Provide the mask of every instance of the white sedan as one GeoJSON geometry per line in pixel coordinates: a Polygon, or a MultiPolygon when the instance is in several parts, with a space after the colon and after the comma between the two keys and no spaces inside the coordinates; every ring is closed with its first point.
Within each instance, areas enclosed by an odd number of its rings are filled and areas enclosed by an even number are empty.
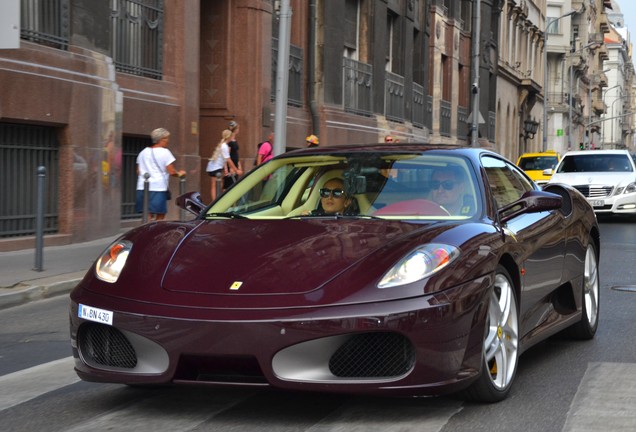
{"type": "Polygon", "coordinates": [[[590,150],[586,151],[574,151],[566,153],[561,160],[548,184],[557,183],[571,185],[584,195],[590,203],[597,214],[629,214],[636,213],[636,166],[628,150],[590,150]]]}

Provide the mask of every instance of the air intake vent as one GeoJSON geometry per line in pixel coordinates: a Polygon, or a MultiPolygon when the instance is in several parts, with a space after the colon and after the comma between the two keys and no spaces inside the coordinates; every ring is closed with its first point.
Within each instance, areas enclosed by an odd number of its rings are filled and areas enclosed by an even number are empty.
{"type": "Polygon", "coordinates": [[[131,369],[137,365],[137,358],[136,353],[131,344],[123,333],[117,329],[113,327],[95,323],[85,323],[80,328],[78,334],[78,345],[80,353],[85,362],[91,366],[100,368],[104,366],[111,367],[131,369]]]}
{"type": "Polygon", "coordinates": [[[353,336],[334,353],[329,362],[329,369],[333,375],[344,378],[389,378],[403,375],[413,368],[415,361],[415,351],[409,340],[401,335],[390,333],[367,333],[353,336]]]}

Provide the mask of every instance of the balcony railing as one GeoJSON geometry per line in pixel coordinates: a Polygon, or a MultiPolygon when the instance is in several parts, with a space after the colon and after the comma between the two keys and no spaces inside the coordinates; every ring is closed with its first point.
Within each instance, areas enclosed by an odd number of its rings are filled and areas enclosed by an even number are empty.
{"type": "Polygon", "coordinates": [[[20,4],[21,8],[20,13],[20,35],[22,39],[63,50],[67,50],[69,42],[70,12],[70,0],[21,0],[20,4]]]}
{"type": "MultiPolygon", "coordinates": [[[[302,78],[303,74],[303,49],[294,45],[290,45],[288,87],[288,97],[287,101],[288,105],[301,107],[303,103],[302,78]]],[[[278,38],[272,38],[272,67],[271,90],[271,99],[275,101],[276,93],[277,62],[278,60],[278,38]]]]}
{"type": "Polygon", "coordinates": [[[440,100],[440,135],[445,136],[450,136],[451,132],[451,101],[440,100]]]}
{"type": "Polygon", "coordinates": [[[457,134],[458,138],[464,138],[468,136],[468,124],[467,122],[469,111],[467,107],[458,106],[457,111],[458,115],[457,124],[457,134]]]}
{"type": "Polygon", "coordinates": [[[403,122],[404,120],[405,103],[404,96],[404,77],[387,71],[385,77],[385,117],[390,120],[398,122],[403,122]]]}
{"type": "Polygon", "coordinates": [[[373,79],[372,66],[349,58],[343,57],[343,99],[345,111],[360,115],[372,116],[372,108],[373,94],[372,89],[373,79]]]}
{"type": "Polygon", "coordinates": [[[163,0],[111,0],[111,18],[112,22],[111,41],[111,54],[117,70],[124,73],[161,80],[163,72],[163,0]]]}
{"type": "Polygon", "coordinates": [[[413,82],[412,101],[412,106],[411,121],[414,127],[423,128],[425,124],[425,100],[424,89],[422,85],[413,82]]]}

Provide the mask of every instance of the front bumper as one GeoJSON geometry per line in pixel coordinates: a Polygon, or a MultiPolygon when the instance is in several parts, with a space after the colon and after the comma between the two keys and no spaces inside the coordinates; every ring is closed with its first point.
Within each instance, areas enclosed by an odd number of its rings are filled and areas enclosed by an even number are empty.
{"type": "Polygon", "coordinates": [[[631,193],[621,195],[603,198],[587,198],[588,201],[593,208],[595,213],[602,214],[636,214],[636,194],[631,193]]]}
{"type": "Polygon", "coordinates": [[[82,379],[90,381],[135,384],[190,383],[219,385],[266,386],[297,390],[400,395],[439,394],[456,391],[469,385],[478,374],[481,366],[488,294],[491,283],[489,278],[482,278],[454,288],[422,297],[364,304],[320,308],[313,310],[299,309],[295,317],[286,312],[284,320],[260,319],[254,311],[236,311],[235,319],[216,320],[212,310],[208,319],[173,318],[167,315],[142,315],[133,312],[134,304],[81,290],[73,292],[70,311],[71,338],[77,373],[82,379]],[[115,312],[112,325],[88,321],[78,316],[78,304],[106,309],[115,312]]]}

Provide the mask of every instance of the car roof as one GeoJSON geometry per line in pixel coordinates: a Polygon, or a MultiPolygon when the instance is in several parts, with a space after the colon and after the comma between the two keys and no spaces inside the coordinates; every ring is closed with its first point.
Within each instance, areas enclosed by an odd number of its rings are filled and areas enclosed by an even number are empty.
{"type": "Polygon", "coordinates": [[[292,156],[315,154],[333,154],[357,152],[366,152],[371,153],[376,152],[380,153],[405,152],[420,153],[430,151],[447,151],[473,157],[481,153],[498,154],[490,150],[478,147],[470,147],[457,145],[441,144],[419,143],[380,143],[378,144],[352,144],[337,146],[323,146],[294,150],[283,153],[277,156],[278,158],[292,156]]]}
{"type": "Polygon", "coordinates": [[[557,156],[559,155],[556,151],[552,150],[548,150],[544,152],[532,152],[524,153],[519,157],[521,158],[530,157],[551,156],[557,156]]]}
{"type": "Polygon", "coordinates": [[[629,152],[630,151],[618,149],[612,150],[589,150],[571,151],[567,152],[564,156],[577,155],[591,155],[596,154],[600,155],[615,154],[623,154],[629,156],[631,156],[629,152]]]}

